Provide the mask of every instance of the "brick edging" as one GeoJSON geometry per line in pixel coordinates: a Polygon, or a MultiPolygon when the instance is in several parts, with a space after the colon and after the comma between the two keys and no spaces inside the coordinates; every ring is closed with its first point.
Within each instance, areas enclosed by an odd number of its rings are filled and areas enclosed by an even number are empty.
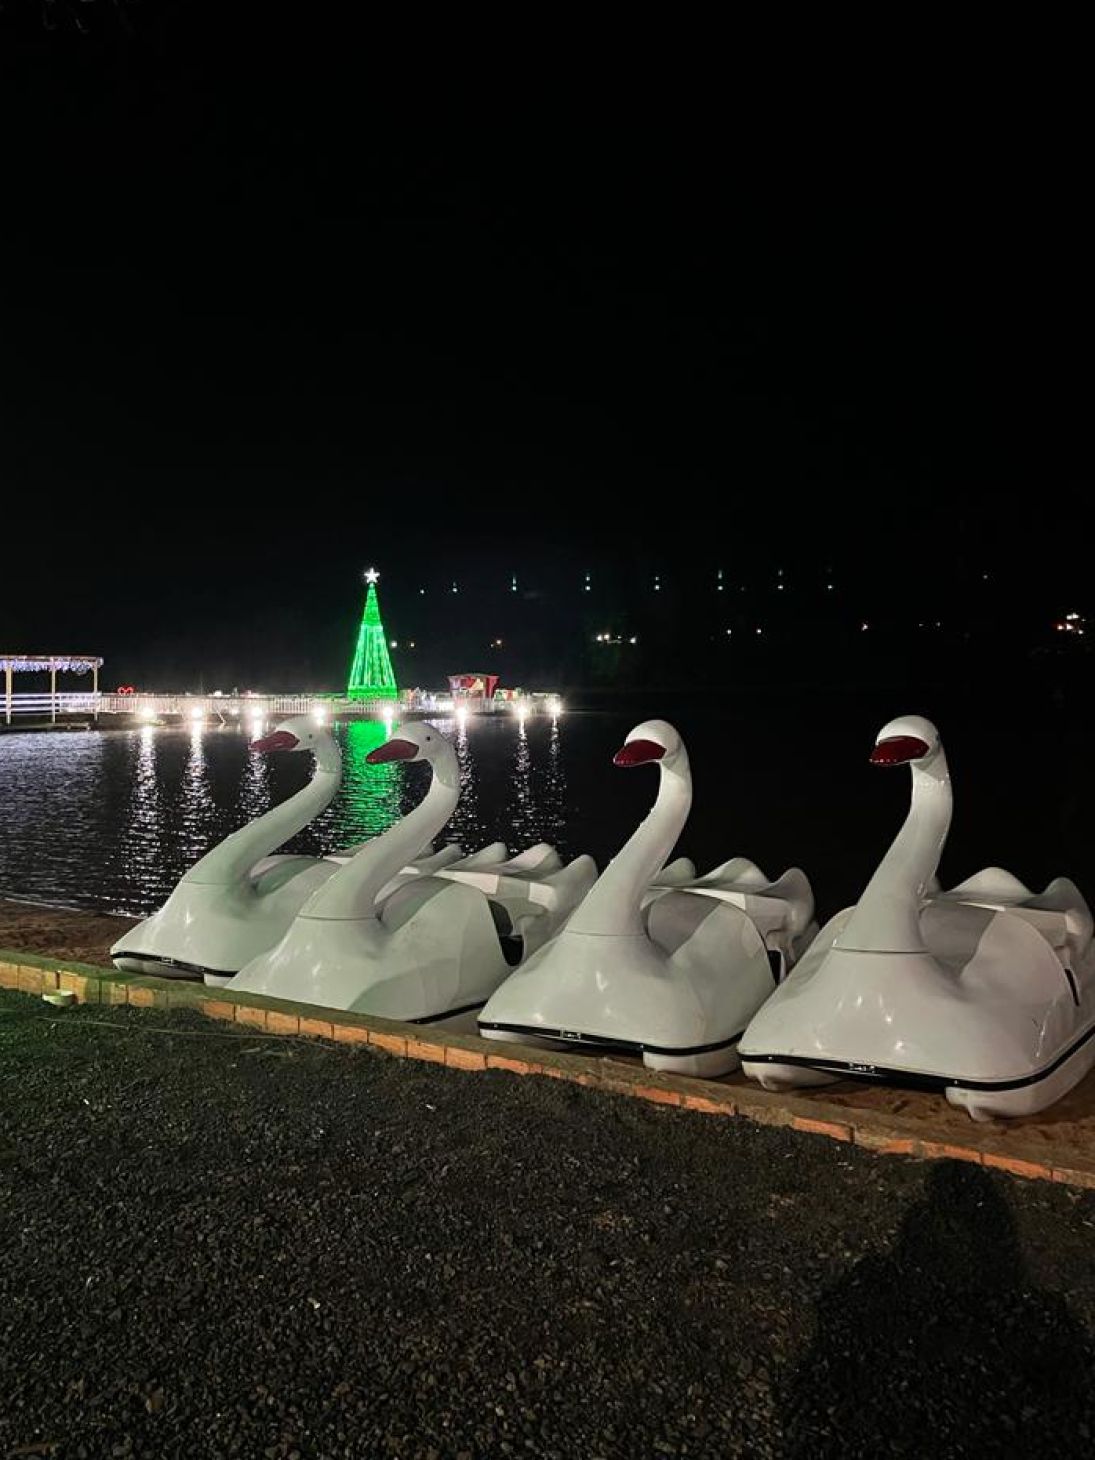
{"type": "Polygon", "coordinates": [[[427,1061],[466,1071],[496,1070],[557,1079],[658,1104],[711,1115],[734,1116],[853,1144],[874,1154],[969,1161],[1020,1176],[1095,1190],[1095,1161],[1080,1167],[1047,1163],[1044,1153],[1010,1140],[1004,1143],[990,1133],[967,1145],[925,1138],[922,1126],[894,1115],[828,1103],[816,1097],[772,1092],[656,1072],[608,1058],[544,1050],[420,1026],[176,980],[137,976],[0,948],[0,987],[35,995],[69,989],[79,1003],[125,1004],[142,1008],[192,1008],[214,1019],[242,1024],[268,1035],[327,1039],[339,1043],[366,1044],[395,1057],[427,1061]]]}

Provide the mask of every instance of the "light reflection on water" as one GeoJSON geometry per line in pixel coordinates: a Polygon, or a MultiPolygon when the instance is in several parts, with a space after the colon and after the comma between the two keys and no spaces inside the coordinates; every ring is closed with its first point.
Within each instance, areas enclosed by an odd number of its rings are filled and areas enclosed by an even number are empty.
{"type": "Polygon", "coordinates": [[[369,765],[365,757],[388,738],[387,725],[376,721],[356,721],[339,728],[339,739],[343,755],[343,776],[339,794],[323,814],[290,845],[292,850],[315,852],[339,851],[385,830],[399,816],[403,789],[403,765],[398,762],[369,765]]]}
{"type": "MultiPolygon", "coordinates": [[[[144,914],[159,906],[186,869],[225,835],[298,791],[310,777],[314,763],[308,754],[255,755],[247,749],[253,728],[143,727],[129,731],[15,734],[0,739],[0,892],[97,910],[144,914]]],[[[440,719],[435,723],[455,741],[463,789],[456,815],[437,842],[460,841],[469,852],[497,838],[516,850],[540,839],[559,841],[565,824],[558,727],[539,721],[531,738],[526,724],[506,715],[497,721],[440,719]]],[[[344,759],[341,791],[328,809],[285,848],[313,855],[344,850],[378,834],[422,799],[430,782],[426,768],[402,763],[367,764],[366,755],[392,733],[383,721],[359,721],[335,728],[344,759]]]]}
{"type": "Polygon", "coordinates": [[[537,821],[531,774],[531,759],[525,719],[521,716],[518,721],[516,745],[512,773],[510,809],[510,818],[515,840],[523,845],[536,839],[529,832],[537,821]]]}
{"type": "Polygon", "coordinates": [[[476,829],[480,824],[478,789],[475,763],[469,752],[467,721],[466,715],[460,715],[455,719],[438,720],[439,728],[455,742],[460,770],[460,797],[456,811],[450,821],[446,839],[460,843],[466,852],[476,849],[476,829]]]}
{"type": "MultiPolygon", "coordinates": [[[[735,855],[749,855],[772,877],[793,863],[808,872],[823,918],[857,898],[908,809],[908,778],[882,776],[866,762],[876,728],[909,704],[882,690],[857,698],[841,692],[808,709],[786,700],[764,705],[663,697],[651,692],[639,706],[520,719],[510,714],[435,721],[455,741],[463,793],[455,816],[439,840],[459,840],[468,852],[499,839],[515,851],[543,839],[567,857],[589,851],[603,867],[650,808],[659,779],[652,769],[616,769],[612,757],[636,721],[664,713],[686,738],[695,786],[692,813],[676,850],[705,870],[735,855]],[[824,726],[824,738],[803,734],[803,726],[824,726]]],[[[158,727],[128,731],[0,734],[0,891],[79,907],[145,913],[158,906],[193,860],[235,828],[302,788],[312,771],[309,754],[252,755],[248,727],[196,731],[158,727]]],[[[1095,819],[1095,791],[1086,708],[1010,701],[1009,737],[986,736],[983,706],[955,689],[938,691],[928,710],[947,731],[947,748],[957,788],[956,812],[939,875],[950,884],[989,864],[1005,866],[1033,888],[1060,874],[1073,877],[1089,901],[1095,901],[1095,858],[1089,830],[1095,819]],[[1015,745],[1022,745],[1026,773],[1015,775],[1015,745]]],[[[430,780],[426,768],[399,762],[369,767],[364,758],[387,734],[383,723],[362,721],[337,729],[344,752],[344,782],[336,801],[289,848],[311,854],[340,851],[382,830],[421,799],[430,780]]]]}

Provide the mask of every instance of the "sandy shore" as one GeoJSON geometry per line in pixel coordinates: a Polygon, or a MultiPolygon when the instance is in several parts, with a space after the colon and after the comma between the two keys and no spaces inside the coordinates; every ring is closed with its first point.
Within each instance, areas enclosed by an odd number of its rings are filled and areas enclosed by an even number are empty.
{"type": "Polygon", "coordinates": [[[110,968],[109,950],[127,928],[138,920],[22,902],[0,899],[0,947],[30,952],[110,968]]]}

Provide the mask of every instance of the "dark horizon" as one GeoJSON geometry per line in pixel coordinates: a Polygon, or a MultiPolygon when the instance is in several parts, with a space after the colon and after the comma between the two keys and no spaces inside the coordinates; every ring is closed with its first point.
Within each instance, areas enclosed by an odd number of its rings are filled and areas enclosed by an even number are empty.
{"type": "Polygon", "coordinates": [[[290,67],[257,65],[246,21],[220,20],[215,40],[182,4],[106,6],[57,4],[51,32],[35,6],[4,9],[3,93],[15,147],[6,192],[0,457],[5,503],[0,649],[102,652],[107,685],[338,688],[346,672],[368,564],[377,564],[389,636],[417,642],[414,663],[394,652],[403,684],[480,666],[497,636],[506,679],[601,674],[588,660],[594,633],[632,626],[658,665],[717,682],[726,664],[701,635],[771,620],[811,644],[832,617],[845,635],[858,621],[985,623],[989,598],[1002,632],[1041,635],[1065,611],[1088,613],[1088,543],[1074,527],[1090,496],[1090,288],[1084,216],[1056,113],[1044,120],[1056,143],[908,127],[833,146],[805,119],[742,132],[743,109],[683,82],[646,100],[529,92],[492,124],[458,98],[359,79],[301,26],[290,67]],[[719,567],[748,601],[732,615],[709,588],[719,567]],[[782,566],[791,586],[780,604],[764,600],[782,566]],[[831,611],[818,584],[831,565],[839,585],[831,611]]]}

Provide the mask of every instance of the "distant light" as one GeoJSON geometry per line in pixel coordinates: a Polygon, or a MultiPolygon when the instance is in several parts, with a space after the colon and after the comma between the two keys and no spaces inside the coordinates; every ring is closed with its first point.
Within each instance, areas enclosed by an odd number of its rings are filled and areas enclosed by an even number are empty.
{"type": "Polygon", "coordinates": [[[867,631],[870,625],[866,622],[861,622],[861,631],[867,631]]]}
{"type": "Polygon", "coordinates": [[[781,581],[777,586],[778,591],[783,591],[784,585],[781,581]]]}
{"type": "Polygon", "coordinates": [[[757,636],[762,635],[763,631],[762,627],[757,627],[756,632],[757,636]]]}
{"type": "Polygon", "coordinates": [[[517,592],[517,588],[518,588],[516,575],[513,575],[511,582],[511,592],[517,592]]]}
{"type": "Polygon", "coordinates": [[[146,722],[150,722],[156,718],[155,711],[151,706],[146,705],[141,707],[139,714],[139,718],[146,722]]]}
{"type": "Polygon", "coordinates": [[[732,629],[728,627],[725,632],[729,637],[732,633],[732,629]]]}
{"type": "Polygon", "coordinates": [[[416,642],[412,640],[413,641],[409,641],[409,647],[413,649],[414,648],[416,647],[416,642]]]}
{"type": "Polygon", "coordinates": [[[451,587],[451,592],[454,594],[458,593],[458,588],[457,584],[454,580],[451,587]]]}
{"type": "Polygon", "coordinates": [[[193,723],[197,724],[203,721],[204,715],[203,711],[200,707],[194,706],[190,712],[190,718],[193,723]]]}
{"type": "Polygon", "coordinates": [[[398,648],[398,641],[394,639],[390,641],[390,648],[398,648]]]}
{"type": "Polygon", "coordinates": [[[212,692],[213,697],[223,697],[223,691],[218,689],[212,692]]]}
{"type": "Polygon", "coordinates": [[[631,636],[628,641],[631,645],[637,644],[638,640],[638,636],[631,636]]]}
{"type": "Polygon", "coordinates": [[[420,595],[425,595],[426,591],[424,587],[420,587],[418,591],[420,595]]]}
{"type": "Polygon", "coordinates": [[[826,584],[827,590],[832,591],[834,586],[831,582],[826,584]]]}
{"type": "Polygon", "coordinates": [[[313,707],[313,716],[317,724],[322,725],[326,719],[326,708],[320,704],[313,707]]]}

